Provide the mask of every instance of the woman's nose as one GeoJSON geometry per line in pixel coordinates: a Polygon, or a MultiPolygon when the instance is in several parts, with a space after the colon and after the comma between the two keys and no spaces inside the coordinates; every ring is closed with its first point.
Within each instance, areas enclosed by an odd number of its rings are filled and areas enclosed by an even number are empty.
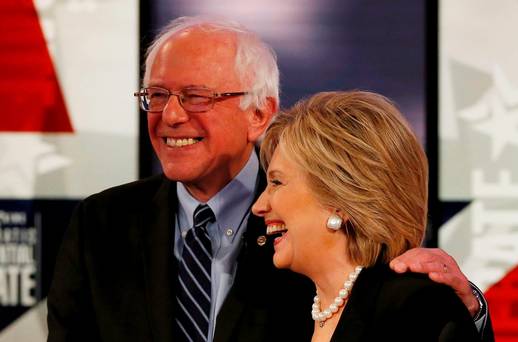
{"type": "Polygon", "coordinates": [[[267,194],[265,190],[262,193],[253,205],[252,207],[252,211],[254,215],[262,217],[267,213],[270,211],[270,207],[267,194]]]}

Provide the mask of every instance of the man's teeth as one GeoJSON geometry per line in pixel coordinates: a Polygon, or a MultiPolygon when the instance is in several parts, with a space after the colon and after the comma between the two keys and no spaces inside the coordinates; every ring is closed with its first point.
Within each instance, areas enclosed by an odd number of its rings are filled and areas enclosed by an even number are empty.
{"type": "Polygon", "coordinates": [[[191,145],[196,143],[200,141],[198,139],[190,138],[178,139],[170,138],[166,138],[166,143],[168,146],[175,147],[181,147],[191,145]]]}
{"type": "Polygon", "coordinates": [[[271,224],[267,225],[266,230],[267,235],[275,234],[276,233],[283,232],[287,231],[285,224],[277,223],[275,224],[271,224]]]}

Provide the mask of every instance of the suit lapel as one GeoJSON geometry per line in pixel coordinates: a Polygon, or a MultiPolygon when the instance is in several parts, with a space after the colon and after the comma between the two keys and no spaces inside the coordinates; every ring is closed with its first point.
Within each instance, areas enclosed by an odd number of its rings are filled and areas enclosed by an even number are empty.
{"type": "Polygon", "coordinates": [[[341,316],[332,338],[331,342],[337,342],[345,341],[349,342],[360,341],[365,341],[365,335],[376,309],[375,307],[382,283],[382,278],[383,266],[379,265],[372,266],[374,267],[364,269],[360,274],[352,291],[351,296],[341,316]]]}
{"type": "MultiPolygon", "coordinates": [[[[257,282],[257,275],[263,275],[267,273],[263,269],[273,267],[271,260],[273,252],[271,243],[261,247],[257,246],[257,236],[266,234],[263,219],[250,214],[245,231],[243,235],[242,247],[238,257],[236,275],[233,285],[227,296],[217,317],[214,342],[228,341],[231,337],[242,313],[248,303],[247,297],[260,285],[257,282]]],[[[259,172],[254,201],[256,200],[266,185],[266,180],[263,172],[259,172]]]]}
{"type": "Polygon", "coordinates": [[[144,210],[140,224],[141,229],[142,255],[144,272],[147,307],[153,340],[158,341],[167,341],[172,340],[173,332],[174,283],[173,279],[177,267],[173,252],[174,240],[174,220],[177,203],[176,193],[174,189],[174,183],[165,179],[156,194],[150,206],[144,210]]]}

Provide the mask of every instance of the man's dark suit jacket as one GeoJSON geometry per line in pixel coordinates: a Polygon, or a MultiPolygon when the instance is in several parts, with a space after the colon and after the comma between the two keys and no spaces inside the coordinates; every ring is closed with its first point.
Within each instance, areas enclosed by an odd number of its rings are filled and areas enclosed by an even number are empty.
{"type": "Polygon", "coordinates": [[[331,342],[379,341],[480,341],[480,337],[467,309],[451,288],[431,281],[426,275],[412,273],[398,274],[390,270],[388,266],[383,264],[378,264],[362,271],[358,278],[332,338],[331,342]]]}
{"type": "MultiPolygon", "coordinates": [[[[173,253],[175,212],[177,207],[176,184],[159,175],[148,179],[113,188],[87,198],[78,206],[67,231],[57,260],[53,282],[48,297],[48,311],[49,341],[125,341],[173,341],[174,291],[177,264],[173,253]]],[[[310,281],[292,272],[275,270],[272,262],[273,248],[270,240],[264,247],[257,244],[257,237],[266,233],[263,220],[251,215],[243,239],[243,247],[239,257],[235,280],[217,318],[214,341],[309,341],[314,326],[310,314],[314,288],[310,281]]],[[[266,184],[262,173],[257,189],[263,189],[266,184]]]]}

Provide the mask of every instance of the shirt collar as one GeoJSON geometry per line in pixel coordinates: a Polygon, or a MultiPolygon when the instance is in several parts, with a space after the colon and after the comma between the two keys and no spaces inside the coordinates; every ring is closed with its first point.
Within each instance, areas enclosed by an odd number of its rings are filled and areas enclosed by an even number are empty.
{"type": "MultiPolygon", "coordinates": [[[[252,151],[248,161],[234,179],[208,201],[207,203],[215,214],[217,225],[220,233],[225,234],[229,228],[233,233],[226,235],[233,239],[236,235],[247,215],[254,199],[254,192],[257,180],[259,168],[259,163],[255,151],[252,151]]],[[[183,232],[193,226],[193,213],[197,206],[201,203],[193,197],[191,195],[182,183],[177,182],[177,192],[179,203],[179,213],[189,225],[180,228],[183,232]]]]}

